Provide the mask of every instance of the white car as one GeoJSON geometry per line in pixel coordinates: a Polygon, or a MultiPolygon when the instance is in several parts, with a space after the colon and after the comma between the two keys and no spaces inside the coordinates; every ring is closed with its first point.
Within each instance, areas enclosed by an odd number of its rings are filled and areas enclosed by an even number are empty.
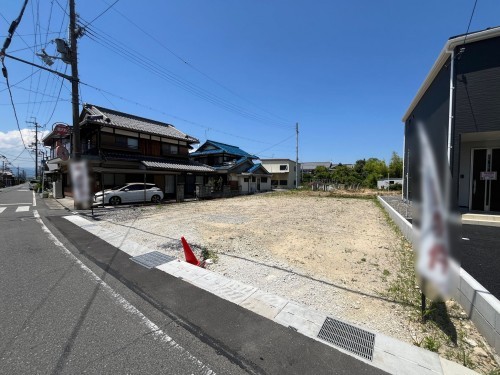
{"type": "Polygon", "coordinates": [[[156,203],[160,203],[164,196],[163,192],[153,184],[149,183],[129,183],[123,186],[104,190],[104,192],[99,192],[94,195],[94,203],[99,204],[103,204],[103,194],[104,196],[104,204],[118,205],[122,203],[139,202],[144,202],[144,201],[156,203]]]}

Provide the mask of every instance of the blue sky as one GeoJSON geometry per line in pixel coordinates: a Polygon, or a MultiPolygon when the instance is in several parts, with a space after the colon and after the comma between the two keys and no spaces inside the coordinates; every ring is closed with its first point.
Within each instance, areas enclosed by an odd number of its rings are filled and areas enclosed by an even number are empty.
{"type": "MultiPolygon", "coordinates": [[[[299,161],[327,161],[352,163],[361,158],[376,157],[388,160],[393,150],[401,154],[403,144],[403,128],[401,118],[448,38],[466,31],[474,1],[346,1],[223,1],[219,0],[145,1],[121,0],[89,26],[89,30],[79,41],[79,64],[82,101],[170,123],[203,142],[206,138],[236,145],[263,158],[275,157],[295,159],[295,122],[300,126],[299,161]]],[[[56,122],[71,122],[70,84],[51,74],[6,58],[11,85],[35,73],[12,90],[22,132],[28,144],[32,135],[26,123],[34,117],[47,130],[56,122]]],[[[66,0],[30,0],[23,19],[7,52],[27,60],[41,63],[33,54],[45,46],[48,54],[55,54],[55,47],[51,40],[59,35],[66,37],[68,18],[63,11],[66,0]]],[[[4,155],[16,166],[32,166],[32,160],[27,151],[14,160],[23,149],[3,77],[0,77],[0,155],[4,155]]],[[[500,24],[500,3],[496,0],[479,0],[470,29],[474,31],[500,24]]],[[[77,0],[77,10],[82,25],[92,20],[115,0],[77,0]]],[[[5,39],[10,22],[17,17],[22,0],[3,1],[0,11],[0,42],[5,39]]],[[[51,67],[64,72],[64,63],[58,62],[51,67]]]]}

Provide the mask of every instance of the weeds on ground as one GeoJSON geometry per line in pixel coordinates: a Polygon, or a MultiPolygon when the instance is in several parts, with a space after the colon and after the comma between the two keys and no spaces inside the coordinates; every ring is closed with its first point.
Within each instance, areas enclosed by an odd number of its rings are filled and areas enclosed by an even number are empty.
{"type": "Polygon", "coordinates": [[[203,259],[211,259],[215,264],[219,259],[217,254],[215,251],[207,249],[206,247],[202,247],[201,250],[201,255],[203,259]]]}

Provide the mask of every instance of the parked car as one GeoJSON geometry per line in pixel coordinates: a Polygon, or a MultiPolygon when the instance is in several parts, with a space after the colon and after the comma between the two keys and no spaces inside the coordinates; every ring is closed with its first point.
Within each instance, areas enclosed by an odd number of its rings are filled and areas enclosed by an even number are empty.
{"type": "Polygon", "coordinates": [[[99,192],[94,195],[94,203],[101,204],[103,203],[103,194],[104,192],[104,204],[117,205],[123,203],[138,202],[142,202],[145,200],[149,202],[158,203],[163,199],[164,195],[162,191],[155,185],[150,183],[129,183],[122,186],[111,189],[107,189],[103,192],[99,192]]]}
{"type": "Polygon", "coordinates": [[[30,190],[34,190],[39,182],[36,180],[30,180],[29,183],[29,188],[30,190]]]}

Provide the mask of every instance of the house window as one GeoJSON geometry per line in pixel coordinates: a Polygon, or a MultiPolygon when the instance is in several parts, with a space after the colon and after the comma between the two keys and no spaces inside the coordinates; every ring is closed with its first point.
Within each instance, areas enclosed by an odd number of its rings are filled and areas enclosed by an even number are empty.
{"type": "Polygon", "coordinates": [[[252,182],[256,182],[256,177],[252,177],[252,182]]]}
{"type": "Polygon", "coordinates": [[[179,151],[178,146],[178,145],[163,143],[162,146],[162,154],[165,155],[177,155],[179,151]]]}
{"type": "Polygon", "coordinates": [[[280,185],[285,185],[286,187],[287,183],[287,180],[280,180],[280,184],[279,182],[280,185]]]}
{"type": "Polygon", "coordinates": [[[249,182],[249,178],[244,178],[244,182],[249,182]]]}
{"type": "Polygon", "coordinates": [[[136,138],[132,138],[121,135],[115,135],[115,146],[123,148],[136,149],[138,149],[138,139],[136,138]]]}
{"type": "Polygon", "coordinates": [[[261,183],[267,183],[267,177],[261,177],[261,183]]]}
{"type": "Polygon", "coordinates": [[[279,181],[277,180],[273,180],[272,179],[271,184],[275,186],[278,185],[279,181]]]}
{"type": "Polygon", "coordinates": [[[288,165],[280,165],[280,171],[287,171],[288,169],[288,165]]]}

